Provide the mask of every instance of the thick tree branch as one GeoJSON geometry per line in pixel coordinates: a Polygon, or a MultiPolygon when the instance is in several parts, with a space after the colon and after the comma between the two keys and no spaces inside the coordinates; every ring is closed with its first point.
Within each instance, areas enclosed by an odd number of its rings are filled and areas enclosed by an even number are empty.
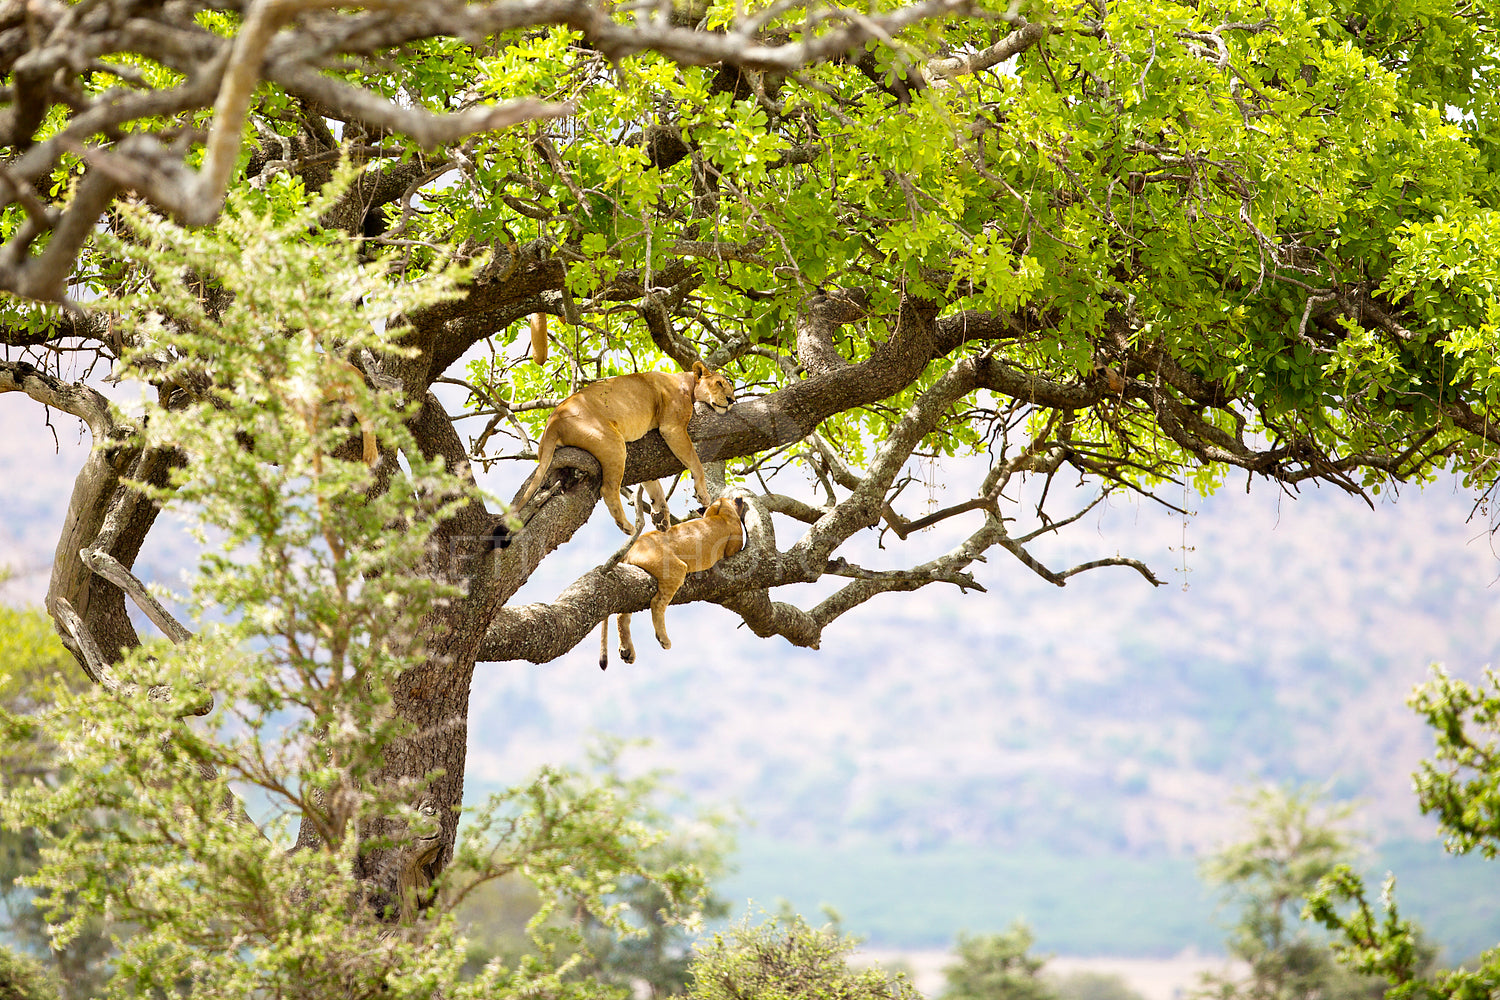
{"type": "Polygon", "coordinates": [[[821,289],[803,301],[796,323],[797,353],[800,364],[810,376],[822,375],[848,367],[848,362],[833,343],[834,334],[838,327],[862,318],[867,314],[868,304],[864,295],[856,290],[835,290],[829,293],[821,289]]]}
{"type": "MultiPolygon", "coordinates": [[[[688,427],[703,462],[725,460],[771,449],[801,440],[826,418],[838,412],[879,402],[912,383],[935,355],[930,305],[904,301],[892,337],[876,346],[870,358],[795,383],[768,396],[740,401],[726,414],[699,412],[688,427]]],[[[675,474],[683,470],[655,431],[631,445],[624,480],[627,485],[675,474]]]]}

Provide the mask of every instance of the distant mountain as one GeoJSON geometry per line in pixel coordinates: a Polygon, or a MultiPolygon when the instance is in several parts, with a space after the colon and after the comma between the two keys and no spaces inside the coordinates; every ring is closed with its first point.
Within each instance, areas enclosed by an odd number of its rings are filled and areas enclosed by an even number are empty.
{"type": "MultiPolygon", "coordinates": [[[[478,775],[495,780],[515,774],[517,764],[565,755],[591,726],[652,736],[691,788],[740,800],[766,833],[819,840],[874,836],[906,849],[945,843],[1010,846],[1036,842],[1117,851],[1202,850],[1232,832],[1234,789],[1264,780],[1327,783],[1336,797],[1367,799],[1363,814],[1380,837],[1426,833],[1409,792],[1409,776],[1429,740],[1403,699],[1433,661],[1470,676],[1493,657],[1500,619],[1492,585],[1500,570],[1485,524],[1465,524],[1469,505],[1450,490],[1435,488],[1369,509],[1353,498],[1323,494],[1280,499],[1266,491],[1209,497],[1188,525],[1144,507],[1122,506],[1075,528],[1047,558],[1054,565],[1117,553],[1142,558],[1171,583],[1154,589],[1127,568],[1095,570],[1054,588],[1002,554],[979,570],[989,593],[961,595],[949,586],[878,598],[839,621],[818,653],[750,636],[725,611],[707,606],[672,607],[673,651],[643,645],[641,662],[598,674],[591,645],[545,667],[497,664],[475,679],[474,713],[496,720],[474,752],[478,775]]],[[[549,579],[529,584],[532,600],[559,589],[614,540],[604,526],[598,539],[575,539],[547,565],[549,579]]],[[[940,550],[952,537],[922,543],[940,550]]]]}
{"type": "MultiPolygon", "coordinates": [[[[667,766],[700,805],[737,804],[750,824],[741,869],[729,888],[769,906],[784,895],[809,912],[825,901],[844,909],[848,928],[896,945],[941,945],[958,929],[991,930],[1025,914],[1047,951],[1148,953],[1211,947],[1222,938],[1194,872],[1195,857],[1236,832],[1235,792],[1264,781],[1314,783],[1357,802],[1370,838],[1424,902],[1419,915],[1458,951],[1500,940],[1500,880],[1483,864],[1446,865],[1411,796],[1409,775],[1431,742],[1403,700],[1435,660],[1468,677],[1495,658],[1500,627],[1495,585],[1500,566],[1488,523],[1448,484],[1377,500],[1376,509],[1327,489],[1292,498],[1260,483],[1205,499],[1171,496],[1198,511],[1188,520],[1147,502],[1113,502],[1032,548],[1054,568],[1113,554],[1144,559],[1168,585],[1154,589],[1131,569],[1106,567],[1053,587],[1001,551],[975,573],[988,592],[963,595],[948,585],[878,598],[835,623],[818,653],[754,637],[725,610],[702,604],[669,609],[674,649],[665,653],[639,628],[639,661],[600,673],[591,641],[550,665],[482,665],[473,684],[469,788],[475,797],[545,761],[577,760],[591,730],[652,738],[640,766],[667,766]]],[[[0,479],[5,485],[4,542],[14,564],[45,567],[81,455],[74,429],[58,424],[65,455],[52,457],[35,412],[1,402],[0,479]]],[[[544,565],[517,600],[546,600],[619,545],[619,534],[603,513],[544,565]]],[[[950,548],[972,525],[958,522],[879,551],[871,532],[856,559],[876,567],[906,565],[950,548]]],[[[154,537],[140,564],[144,574],[174,584],[192,546],[181,534],[154,537]]],[[[46,576],[34,573],[8,585],[9,600],[40,600],[46,576]]],[[[529,470],[513,464],[485,484],[507,497],[529,470]]],[[[829,591],[824,585],[777,595],[804,604],[829,591]]],[[[973,470],[955,461],[942,470],[956,484],[973,470]]]]}
{"type": "MultiPolygon", "coordinates": [[[[1163,954],[1222,943],[1213,903],[1196,879],[1196,857],[1237,833],[1236,793],[1262,782],[1311,783],[1358,804],[1375,877],[1395,865],[1401,899],[1459,955],[1500,938],[1500,871],[1476,859],[1447,859],[1411,796],[1410,775],[1431,739],[1403,700],[1436,661],[1467,677],[1495,658],[1500,622],[1494,586],[1500,567],[1486,521],[1448,484],[1377,501],[1376,508],[1327,490],[1290,498],[1263,484],[1192,502],[1189,521],[1144,504],[1118,504],[1035,549],[1053,566],[1118,554],[1144,559],[1169,585],[1153,589],[1130,569],[1102,568],[1054,588],[1002,553],[979,569],[985,595],[936,586],[875,600],[838,622],[819,653],[752,638],[726,611],[702,606],[672,608],[673,651],[642,644],[640,661],[598,674],[591,645],[545,667],[497,663],[475,679],[473,784],[511,779],[522,765],[572,755],[591,727],[656,740],[645,762],[674,768],[700,802],[737,801],[752,824],[734,891],[768,906],[784,895],[808,913],[825,901],[843,910],[850,928],[902,947],[943,943],[959,929],[994,929],[1023,914],[1036,926],[1040,948],[1069,953],[1163,954]]],[[[574,539],[531,587],[534,601],[558,590],[613,544],[612,529],[595,518],[596,537],[574,539]]],[[[957,540],[934,532],[921,559],[957,540]]]]}

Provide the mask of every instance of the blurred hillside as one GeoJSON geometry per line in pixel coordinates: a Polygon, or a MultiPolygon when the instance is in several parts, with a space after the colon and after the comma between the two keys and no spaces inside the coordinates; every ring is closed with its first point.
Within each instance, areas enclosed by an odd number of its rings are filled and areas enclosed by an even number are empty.
{"type": "MultiPolygon", "coordinates": [[[[644,644],[639,662],[598,674],[591,645],[543,668],[501,663],[475,682],[475,780],[500,781],[527,764],[569,754],[591,727],[655,738],[654,763],[674,768],[700,801],[738,802],[752,824],[732,890],[768,906],[784,895],[808,913],[825,901],[841,909],[850,928],[894,945],[943,944],[959,929],[995,930],[1021,914],[1036,926],[1039,948],[1070,954],[1172,954],[1184,948],[1217,949],[1224,935],[1196,875],[1196,856],[1236,834],[1235,793],[1261,782],[1311,783],[1360,804],[1371,872],[1397,871],[1400,897],[1457,957],[1500,939],[1500,870],[1475,858],[1446,858],[1410,794],[1410,774],[1431,741],[1403,700],[1435,661],[1469,677],[1494,659],[1500,628],[1494,583],[1500,572],[1487,521],[1448,485],[1365,504],[1331,491],[1288,498],[1260,485],[1197,500],[1189,523],[1151,506],[1119,505],[1064,534],[1046,555],[1051,566],[1118,553],[1145,559],[1169,585],[1153,589],[1129,569],[1101,569],[1054,588],[1003,555],[979,570],[987,595],[935,588],[875,601],[838,622],[820,653],[755,639],[715,607],[671,608],[672,652],[644,644]]],[[[553,558],[574,568],[530,592],[542,600],[614,544],[611,527],[594,518],[595,540],[577,539],[553,558]]],[[[922,541],[933,552],[953,544],[953,536],[922,541]]]]}
{"type": "MultiPolygon", "coordinates": [[[[1374,870],[1396,869],[1399,895],[1457,956],[1500,940],[1500,874],[1476,859],[1446,859],[1414,805],[1408,777],[1430,742],[1403,700],[1435,660],[1468,677],[1495,658],[1500,629],[1495,584],[1500,568],[1486,516],[1446,484],[1365,504],[1329,490],[1290,497],[1261,482],[1246,496],[1241,484],[1209,499],[1171,497],[1198,512],[1188,522],[1157,505],[1115,502],[1033,549],[1053,567],[1118,554],[1144,559],[1168,585],[1154,589],[1128,568],[1094,570],[1056,589],[1001,552],[975,574],[989,592],[961,595],[951,586],[879,598],[835,623],[819,653],[752,636],[725,610],[699,604],[668,611],[674,650],[662,652],[638,619],[639,661],[600,673],[592,640],[553,664],[491,663],[475,674],[468,787],[473,798],[545,761],[577,760],[591,730],[653,739],[640,764],[673,768],[695,806],[737,805],[748,824],[731,895],[770,907],[783,896],[810,914],[824,901],[842,910],[847,928],[893,946],[944,945],[958,929],[996,930],[1020,914],[1035,926],[1039,949],[1067,954],[1174,954],[1186,947],[1213,950],[1224,937],[1195,875],[1195,857],[1236,833],[1235,792],[1263,781],[1312,783],[1360,804],[1374,870]]],[[[0,466],[8,550],[21,566],[45,565],[80,455],[52,456],[34,407],[0,407],[0,466]]],[[[549,561],[517,600],[546,600],[620,544],[605,512],[549,561]]],[[[858,559],[873,566],[909,564],[948,548],[961,536],[948,527],[875,551],[873,535],[858,559]]],[[[153,539],[140,564],[145,574],[172,584],[191,547],[180,537],[153,539]]],[[[485,484],[507,498],[531,469],[511,464],[485,484]]],[[[34,574],[9,585],[9,600],[39,600],[46,577],[34,574]]],[[[942,471],[958,487],[967,470],[957,462],[942,471]]],[[[65,453],[78,434],[58,423],[65,453]]]]}

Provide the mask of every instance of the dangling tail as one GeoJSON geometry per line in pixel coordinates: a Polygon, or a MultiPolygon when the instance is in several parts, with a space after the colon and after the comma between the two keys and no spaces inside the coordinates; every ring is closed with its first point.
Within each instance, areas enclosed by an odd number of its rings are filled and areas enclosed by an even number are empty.
{"type": "Polygon", "coordinates": [[[547,361],[548,353],[547,316],[543,313],[533,313],[530,317],[530,328],[531,356],[534,363],[540,367],[547,361]]]}

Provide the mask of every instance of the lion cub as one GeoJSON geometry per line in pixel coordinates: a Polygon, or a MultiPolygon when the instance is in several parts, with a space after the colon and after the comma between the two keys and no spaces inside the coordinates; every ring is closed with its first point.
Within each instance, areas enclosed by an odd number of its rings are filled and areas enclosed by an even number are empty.
{"type": "Polygon", "coordinates": [[[620,497],[628,443],[658,428],[671,451],[693,475],[698,500],[707,506],[709,501],[703,468],[687,430],[695,401],[703,401],[718,413],[727,412],[734,401],[732,384],[722,375],[697,362],[691,371],[678,374],[663,372],[643,372],[609,378],[587,385],[561,403],[551,414],[540,438],[538,468],[526,484],[516,506],[527,503],[544,480],[558,446],[580,447],[595,456],[603,468],[602,498],[620,529],[630,535],[634,525],[626,518],[620,497]]]}
{"type": "MultiPolygon", "coordinates": [[[[658,579],[658,592],[650,604],[656,636],[663,650],[672,648],[664,623],[665,610],[689,573],[709,569],[722,559],[740,552],[744,545],[742,523],[745,499],[725,497],[714,501],[700,517],[680,522],[663,531],[647,531],[633,543],[622,561],[646,570],[658,579]]],[[[634,662],[635,652],[630,633],[630,612],[617,615],[621,661],[634,662]]],[[[607,669],[608,617],[601,624],[600,669],[607,669]]]]}

